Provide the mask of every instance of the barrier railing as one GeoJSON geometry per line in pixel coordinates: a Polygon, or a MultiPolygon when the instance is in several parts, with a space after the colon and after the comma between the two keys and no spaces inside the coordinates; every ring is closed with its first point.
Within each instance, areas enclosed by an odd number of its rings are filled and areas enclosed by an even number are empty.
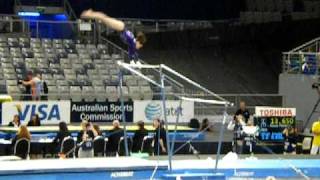
{"type": "Polygon", "coordinates": [[[301,74],[318,75],[319,67],[320,53],[304,52],[285,52],[281,55],[283,55],[283,60],[282,71],[288,73],[301,74]]]}

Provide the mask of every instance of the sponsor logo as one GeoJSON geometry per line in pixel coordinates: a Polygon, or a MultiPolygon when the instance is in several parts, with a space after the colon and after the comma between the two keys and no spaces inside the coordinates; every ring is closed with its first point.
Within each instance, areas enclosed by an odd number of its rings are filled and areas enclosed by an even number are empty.
{"type": "Polygon", "coordinates": [[[14,101],[12,102],[6,102],[2,104],[2,120],[1,124],[4,125],[8,124],[11,120],[11,119],[14,115],[18,115],[23,123],[24,123],[30,120],[32,116],[36,114],[39,115],[39,118],[42,124],[57,124],[62,120],[66,122],[66,123],[70,123],[70,102],[68,101],[31,101],[27,102],[21,101],[14,101]]]}
{"type": "Polygon", "coordinates": [[[162,109],[160,104],[155,102],[150,102],[150,104],[149,102],[145,108],[145,116],[147,119],[148,120],[160,119],[162,114],[162,109]]]}
{"type": "Polygon", "coordinates": [[[112,178],[116,178],[129,177],[133,177],[134,173],[133,171],[124,171],[122,172],[112,172],[110,176],[112,178]]]}
{"type": "Polygon", "coordinates": [[[42,120],[49,120],[47,121],[54,120],[59,120],[61,119],[59,106],[58,104],[54,104],[49,106],[48,104],[30,104],[24,105],[18,104],[14,104],[14,107],[17,111],[17,113],[20,117],[22,121],[29,120],[33,115],[38,114],[41,121],[42,120]]]}

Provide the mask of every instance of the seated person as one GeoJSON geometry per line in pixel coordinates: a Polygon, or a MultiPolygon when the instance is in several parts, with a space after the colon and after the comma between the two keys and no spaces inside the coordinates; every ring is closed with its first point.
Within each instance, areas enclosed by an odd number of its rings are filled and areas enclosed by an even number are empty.
{"type": "Polygon", "coordinates": [[[211,132],[212,130],[211,126],[212,126],[207,118],[203,119],[200,129],[200,131],[204,131],[211,132]]]}
{"type": "Polygon", "coordinates": [[[120,128],[120,122],[118,120],[114,120],[112,124],[114,129],[110,130],[107,145],[107,150],[106,150],[108,155],[111,156],[115,156],[118,151],[118,147],[120,139],[120,138],[124,136],[124,132],[122,128],[120,128]]]}
{"type": "Polygon", "coordinates": [[[93,131],[95,137],[100,136],[102,136],[102,133],[100,129],[99,125],[95,124],[93,126],[92,132],[93,131]]]}
{"type": "Polygon", "coordinates": [[[234,135],[232,145],[233,143],[233,152],[238,153],[236,154],[241,154],[243,153],[244,137],[243,127],[247,125],[246,124],[243,116],[241,115],[237,115],[235,119],[231,121],[230,122],[228,125],[228,129],[232,131],[234,135]]]}
{"type": "Polygon", "coordinates": [[[21,123],[19,115],[14,115],[13,120],[7,125],[11,127],[17,127],[15,128],[20,127],[21,123]]]}
{"type": "Polygon", "coordinates": [[[61,145],[65,137],[66,137],[70,136],[70,132],[69,131],[66,123],[64,122],[60,122],[59,125],[59,131],[53,141],[53,143],[57,149],[58,153],[60,151],[61,145]]]}
{"type": "Polygon", "coordinates": [[[282,132],[285,138],[284,147],[284,154],[296,154],[296,147],[298,135],[297,133],[297,129],[291,126],[289,126],[282,131],[284,132],[282,132]]]}
{"type": "Polygon", "coordinates": [[[244,143],[243,152],[246,153],[253,153],[256,146],[256,139],[259,135],[259,130],[258,126],[255,126],[254,123],[253,116],[250,116],[250,117],[246,125],[242,127],[244,139],[244,143]]]}
{"type": "Polygon", "coordinates": [[[77,139],[77,143],[80,147],[79,148],[78,157],[81,158],[92,157],[94,156],[93,145],[94,134],[92,130],[92,124],[87,122],[82,122],[81,125],[82,129],[79,133],[77,139]]]}
{"type": "Polygon", "coordinates": [[[27,126],[41,126],[41,124],[40,119],[38,114],[34,114],[36,115],[32,115],[31,119],[28,123],[27,126]]]}
{"type": "MultiPolygon", "coordinates": [[[[12,139],[12,148],[14,148],[17,141],[24,138],[29,140],[30,142],[31,138],[31,135],[26,126],[25,125],[21,125],[19,128],[17,134],[16,132],[16,136],[12,139]]],[[[24,159],[28,158],[26,156],[26,155],[27,154],[18,154],[16,155],[24,159]]]]}
{"type": "Polygon", "coordinates": [[[135,131],[133,138],[133,143],[132,150],[133,152],[137,152],[141,150],[142,142],[143,142],[143,138],[148,135],[148,131],[144,128],[144,123],[143,121],[139,121],[137,124],[138,126],[138,130],[135,131]]]}
{"type": "Polygon", "coordinates": [[[158,119],[156,119],[153,121],[153,125],[155,129],[155,133],[154,138],[152,144],[152,145],[154,149],[154,154],[155,156],[158,155],[166,154],[167,152],[167,144],[166,131],[164,127],[162,122],[158,119]]]}

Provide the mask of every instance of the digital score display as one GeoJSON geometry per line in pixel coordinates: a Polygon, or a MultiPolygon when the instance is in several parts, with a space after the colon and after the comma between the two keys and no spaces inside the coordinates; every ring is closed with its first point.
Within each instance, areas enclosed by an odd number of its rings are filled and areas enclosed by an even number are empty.
{"type": "Polygon", "coordinates": [[[259,127],[259,138],[261,141],[272,142],[282,142],[286,139],[285,138],[283,134],[283,130],[288,127],[295,127],[296,122],[295,117],[295,108],[285,108],[263,107],[256,107],[256,110],[255,125],[259,127]]]}
{"type": "Polygon", "coordinates": [[[284,129],[290,126],[293,127],[295,127],[295,117],[256,117],[255,120],[255,126],[256,124],[259,128],[259,139],[262,141],[283,141],[285,140],[283,135],[282,133],[284,129]]]}

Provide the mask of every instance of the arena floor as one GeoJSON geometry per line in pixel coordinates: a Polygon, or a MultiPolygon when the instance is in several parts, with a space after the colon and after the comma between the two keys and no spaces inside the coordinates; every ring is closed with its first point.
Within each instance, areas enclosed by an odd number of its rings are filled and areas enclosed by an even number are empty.
{"type": "Polygon", "coordinates": [[[183,155],[174,157],[173,164],[173,171],[169,172],[167,168],[168,166],[167,156],[154,157],[146,159],[135,158],[131,157],[105,158],[77,159],[68,159],[64,160],[58,159],[31,160],[19,161],[0,161],[0,180],[15,180],[25,178],[36,180],[44,179],[51,180],[61,179],[65,180],[74,179],[83,180],[88,179],[92,180],[113,179],[175,179],[179,177],[182,179],[201,179],[205,177],[207,179],[264,179],[269,176],[274,176],[278,179],[320,179],[320,156],[296,155],[257,155],[255,159],[247,156],[240,156],[240,160],[223,160],[219,161],[218,171],[214,171],[215,156],[209,155],[201,155],[199,160],[197,157],[183,155]]]}

